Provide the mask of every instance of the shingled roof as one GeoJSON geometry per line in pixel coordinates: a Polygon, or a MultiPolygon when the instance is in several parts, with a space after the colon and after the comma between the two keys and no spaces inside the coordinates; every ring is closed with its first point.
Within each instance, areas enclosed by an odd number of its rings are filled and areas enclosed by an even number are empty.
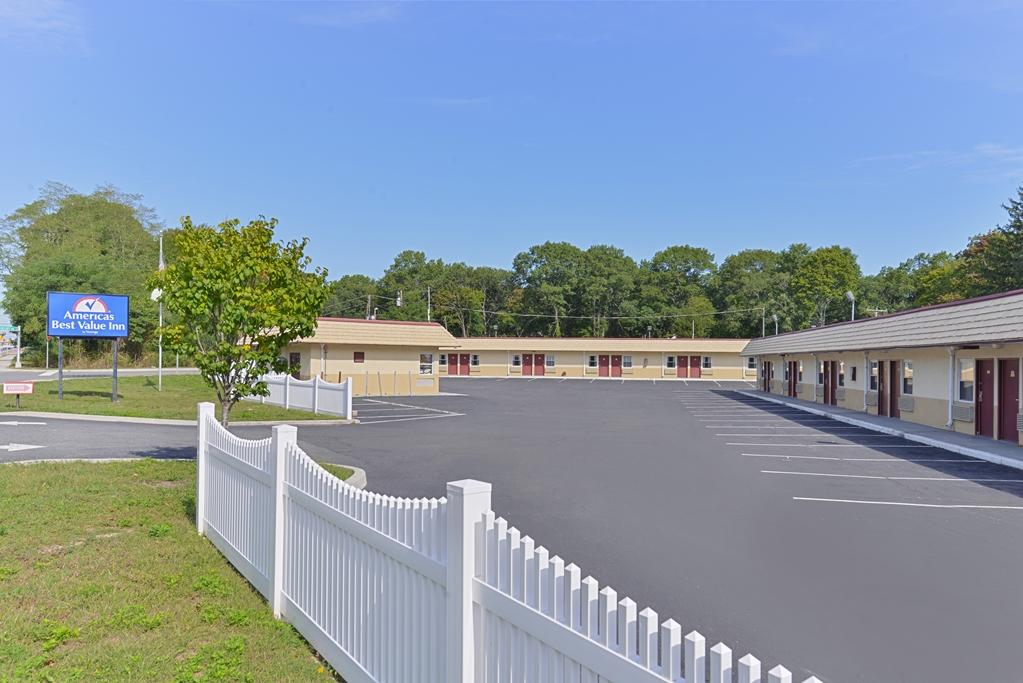
{"type": "Polygon", "coordinates": [[[745,355],[760,355],[852,351],[939,346],[955,346],[1006,342],[1023,340],[1023,289],[1009,292],[903,311],[880,316],[750,340],[744,351],[745,355]]]}
{"type": "Polygon", "coordinates": [[[406,346],[435,348],[459,346],[457,341],[441,324],[414,321],[370,320],[347,318],[337,318],[319,317],[317,321],[317,326],[313,336],[299,341],[304,343],[349,344],[372,346],[406,346]]]}

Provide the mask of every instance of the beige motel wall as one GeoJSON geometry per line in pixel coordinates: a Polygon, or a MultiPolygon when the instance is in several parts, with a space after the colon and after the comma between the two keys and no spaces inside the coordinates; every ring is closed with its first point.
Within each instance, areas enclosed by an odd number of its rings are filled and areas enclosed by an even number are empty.
{"type": "Polygon", "coordinates": [[[685,379],[696,378],[694,363],[702,380],[739,380],[756,381],[757,369],[742,352],[747,340],[721,339],[619,339],[597,338],[498,338],[457,338],[458,349],[441,350],[441,376],[463,375],[489,377],[539,376],[538,367],[542,366],[542,377],[600,378],[602,363],[607,369],[605,376],[624,379],[679,379],[680,358],[685,358],[685,379]],[[542,364],[534,359],[543,355],[542,364]],[[457,355],[459,363],[451,362],[457,355]],[[463,367],[468,359],[468,371],[463,367]]]}
{"type": "Polygon", "coordinates": [[[439,352],[437,348],[335,344],[297,343],[287,348],[288,355],[297,354],[299,362],[292,366],[301,368],[298,374],[300,379],[308,379],[316,375],[328,382],[342,382],[348,378],[352,378],[353,396],[407,396],[439,393],[439,352]]]}
{"type": "MultiPolygon", "coordinates": [[[[902,420],[972,435],[977,432],[976,400],[961,400],[970,394],[960,383],[973,384],[977,360],[993,360],[993,374],[997,379],[1000,362],[1016,363],[1023,369],[1023,344],[1012,344],[978,345],[974,348],[930,347],[891,349],[836,353],[768,355],[759,357],[758,365],[766,361],[771,363],[769,383],[770,393],[786,396],[788,384],[788,363],[794,362],[797,375],[797,398],[818,403],[825,403],[823,387],[819,380],[820,364],[826,361],[839,362],[839,381],[836,391],[837,406],[874,415],[878,415],[878,392],[870,377],[891,362],[896,362],[896,376],[899,382],[898,417],[902,420]],[[910,379],[911,393],[905,393],[906,379],[910,379]]],[[[992,391],[995,438],[999,438],[1000,393],[996,386],[992,391]]],[[[1015,439],[1023,446],[1023,430],[1015,439]]],[[[1016,397],[1023,406],[1023,396],[1016,397]]]]}

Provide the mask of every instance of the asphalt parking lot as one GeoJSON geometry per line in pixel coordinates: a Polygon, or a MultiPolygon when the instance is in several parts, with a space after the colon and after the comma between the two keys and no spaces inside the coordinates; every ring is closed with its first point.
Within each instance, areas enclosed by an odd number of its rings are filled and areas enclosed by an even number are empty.
{"type": "MultiPolygon", "coordinates": [[[[298,442],[315,459],[364,466],[373,490],[404,496],[443,496],[447,480],[477,478],[494,484],[493,508],[521,531],[617,592],[703,633],[711,643],[724,640],[739,656],[750,650],[768,664],[783,663],[801,680],[810,674],[834,682],[1021,681],[1015,648],[1023,606],[1023,472],[885,436],[730,391],[748,384],[558,380],[443,379],[441,389],[456,396],[356,399],[362,425],[301,425],[298,442]]],[[[0,421],[0,444],[37,444],[39,449],[0,453],[0,460],[51,457],[194,456],[195,427],[85,422],[61,419],[0,421]]],[[[250,438],[267,436],[269,427],[239,427],[233,431],[250,438]]]]}
{"type": "Polygon", "coordinates": [[[707,636],[796,671],[798,680],[813,673],[825,681],[903,681],[1020,680],[1014,645],[1023,605],[1018,578],[1023,570],[1023,473],[878,434],[729,392],[747,385],[703,383],[472,379],[445,379],[441,389],[464,396],[403,398],[395,402],[447,411],[450,418],[381,422],[351,428],[301,427],[298,440],[315,456],[366,467],[373,490],[408,496],[441,496],[447,480],[472,477],[493,483],[495,510],[526,534],[607,585],[707,636]]]}

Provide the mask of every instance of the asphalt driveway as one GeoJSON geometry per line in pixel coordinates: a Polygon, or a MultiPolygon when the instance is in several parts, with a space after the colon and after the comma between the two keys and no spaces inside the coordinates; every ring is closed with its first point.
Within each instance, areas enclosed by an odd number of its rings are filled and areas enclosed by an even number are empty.
{"type": "MultiPolygon", "coordinates": [[[[371,489],[401,496],[443,496],[446,481],[472,477],[493,483],[495,511],[545,547],[638,603],[734,648],[737,657],[749,650],[769,664],[783,663],[801,680],[812,673],[826,681],[861,682],[1020,681],[1015,645],[1023,604],[1018,578],[1023,569],[1023,473],[889,437],[736,394],[713,383],[468,379],[444,379],[441,389],[463,395],[364,401],[366,423],[354,426],[302,425],[298,441],[315,459],[356,464],[367,469],[371,489]]],[[[81,422],[61,419],[42,425],[0,425],[0,443],[42,444],[39,449],[0,453],[0,460],[40,457],[187,456],[194,454],[194,428],[81,422]]],[[[234,430],[247,437],[266,436],[268,427],[242,427],[234,430]]]]}

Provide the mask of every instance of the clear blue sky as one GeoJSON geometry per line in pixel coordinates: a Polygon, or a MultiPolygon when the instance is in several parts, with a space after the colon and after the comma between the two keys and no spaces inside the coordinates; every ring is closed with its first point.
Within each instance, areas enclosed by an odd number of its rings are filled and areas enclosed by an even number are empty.
{"type": "Polygon", "coordinates": [[[310,236],[312,256],[335,276],[354,271],[378,276],[400,249],[415,248],[446,260],[508,267],[514,254],[544,239],[617,244],[638,260],[671,243],[707,246],[720,258],[745,247],[780,248],[794,241],[851,246],[867,273],[923,250],[961,249],[969,235],[992,227],[1005,216],[1000,206],[1023,180],[1023,10],[1016,2],[920,3],[523,4],[67,3],[56,0],[0,0],[0,150],[0,211],[6,213],[33,198],[48,179],[86,191],[106,182],[142,195],[169,225],[186,213],[203,222],[262,214],[280,218],[282,237],[310,236]]]}

